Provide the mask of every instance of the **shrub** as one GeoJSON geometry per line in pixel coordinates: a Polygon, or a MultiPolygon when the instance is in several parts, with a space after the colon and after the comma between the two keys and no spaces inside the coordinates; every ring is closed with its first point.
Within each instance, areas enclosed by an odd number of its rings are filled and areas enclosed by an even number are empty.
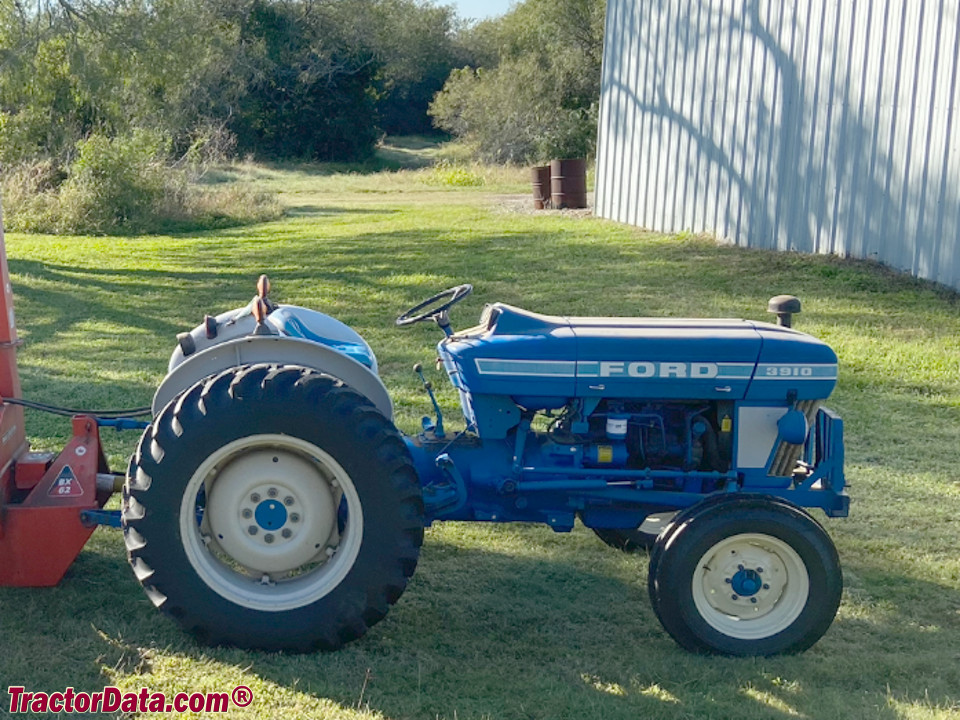
{"type": "Polygon", "coordinates": [[[265,221],[279,217],[283,212],[275,196],[238,186],[211,188],[190,184],[189,175],[203,175],[203,152],[212,152],[198,140],[192,152],[174,167],[165,161],[168,144],[162,136],[144,131],[136,131],[129,135],[111,138],[95,134],[77,144],[77,157],[64,172],[51,161],[20,165],[4,176],[3,183],[7,227],[12,230],[61,234],[123,234],[211,228],[265,221]]]}
{"type": "Polygon", "coordinates": [[[65,173],[51,159],[41,162],[20,164],[3,174],[2,188],[5,226],[9,229],[30,232],[43,232],[49,228],[49,219],[56,206],[58,198],[56,192],[65,177],[65,173]]]}
{"type": "Polygon", "coordinates": [[[605,0],[525,0],[500,19],[481,23],[464,33],[467,46],[473,48],[474,66],[452,72],[441,92],[437,94],[429,110],[436,126],[475,146],[479,159],[492,162],[539,163],[558,157],[588,157],[594,153],[600,90],[605,0]]]}
{"type": "Polygon", "coordinates": [[[444,160],[440,160],[430,171],[425,180],[427,184],[440,186],[463,187],[476,187],[485,185],[485,178],[480,174],[471,170],[465,166],[444,160]]]}
{"type": "Polygon", "coordinates": [[[454,71],[441,92],[437,94],[430,108],[438,127],[465,140],[475,147],[479,159],[490,162],[541,163],[557,157],[588,157],[594,153],[598,102],[593,102],[586,106],[567,107],[563,98],[564,88],[562,82],[542,69],[533,58],[506,61],[493,70],[473,70],[469,68],[454,71]]]}
{"type": "Polygon", "coordinates": [[[70,166],[67,179],[60,188],[57,231],[103,234],[119,231],[146,232],[155,229],[162,218],[178,214],[186,188],[186,178],[184,173],[166,167],[164,160],[167,148],[163,138],[157,134],[139,130],[128,136],[110,138],[95,134],[77,144],[78,156],[70,166]]]}

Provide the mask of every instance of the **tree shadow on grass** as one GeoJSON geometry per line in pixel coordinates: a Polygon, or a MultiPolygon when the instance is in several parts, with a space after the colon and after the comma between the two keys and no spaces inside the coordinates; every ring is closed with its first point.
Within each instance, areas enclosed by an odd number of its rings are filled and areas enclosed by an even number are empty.
{"type": "MultiPolygon", "coordinates": [[[[257,237],[247,229],[196,234],[186,246],[179,241],[153,252],[159,262],[195,266],[197,270],[122,269],[80,267],[11,259],[11,270],[16,274],[115,291],[155,289],[157,283],[184,285],[185,305],[218,300],[212,289],[219,291],[255,269],[273,275],[277,292],[282,293],[285,282],[335,285],[360,296],[367,290],[399,291],[412,300],[423,292],[423,276],[432,274],[444,283],[473,282],[477,285],[475,304],[500,300],[522,304],[533,310],[555,314],[720,316],[740,312],[764,319],[767,298],[785,291],[814,302],[818,321],[882,330],[890,324],[886,320],[908,314],[918,322],[944,317],[940,301],[956,303],[960,294],[888,272],[874,264],[722,247],[698,238],[679,243],[649,242],[625,230],[633,239],[623,242],[599,243],[591,230],[581,235],[574,226],[477,234],[466,228],[460,236],[451,228],[427,228],[318,238],[315,228],[280,226],[267,237],[257,237]]],[[[350,216],[356,209],[310,206],[304,212],[350,216]]],[[[943,332],[960,332],[960,320],[944,324],[943,332]]],[[[30,291],[18,283],[17,293],[30,291]]]]}
{"type": "Polygon", "coordinates": [[[368,209],[358,208],[347,208],[331,206],[324,206],[305,204],[290,207],[286,211],[287,215],[293,217],[307,217],[312,218],[331,217],[349,215],[387,215],[399,212],[398,210],[387,208],[368,209]]]}

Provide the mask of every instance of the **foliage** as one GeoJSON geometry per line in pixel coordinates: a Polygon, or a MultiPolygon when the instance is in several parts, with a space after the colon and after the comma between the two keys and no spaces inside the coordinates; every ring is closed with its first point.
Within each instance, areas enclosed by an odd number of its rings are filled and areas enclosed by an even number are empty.
{"type": "Polygon", "coordinates": [[[169,171],[164,163],[165,149],[164,139],[158,134],[139,131],[128,137],[109,138],[95,133],[77,145],[77,158],[69,165],[68,176],[59,191],[60,219],[55,231],[64,232],[74,231],[102,234],[122,229],[137,231],[148,230],[154,218],[166,215],[173,209],[183,204],[182,197],[185,191],[183,174],[169,171]]]}
{"type": "Polygon", "coordinates": [[[463,43],[475,56],[475,66],[454,71],[429,109],[439,128],[474,143],[481,158],[492,161],[543,162],[556,157],[586,157],[594,152],[599,98],[605,0],[526,0],[500,20],[483,22],[464,34],[463,43]]]}
{"type": "Polygon", "coordinates": [[[468,168],[461,164],[451,163],[441,159],[434,165],[426,179],[426,183],[432,185],[458,187],[479,187],[485,185],[485,179],[483,175],[468,168]]]}
{"type": "Polygon", "coordinates": [[[238,150],[276,158],[315,158],[333,160],[360,160],[370,155],[377,137],[373,96],[368,92],[376,66],[373,53],[356,34],[350,23],[345,22],[342,9],[333,3],[268,2],[257,0],[238,18],[241,46],[247,49],[239,66],[241,81],[245,88],[228,126],[237,134],[238,150]]]}
{"type": "Polygon", "coordinates": [[[457,24],[450,6],[437,6],[413,0],[385,0],[379,4],[379,17],[369,25],[379,35],[376,39],[381,64],[376,77],[378,98],[377,103],[380,128],[389,135],[402,135],[435,133],[428,112],[428,107],[435,94],[441,90],[451,70],[467,62],[469,57],[455,33],[457,24]]]}
{"type": "Polygon", "coordinates": [[[494,162],[545,162],[558,157],[587,157],[594,152],[598,103],[594,102],[585,107],[565,107],[560,100],[563,90],[552,75],[546,74],[530,59],[508,60],[493,70],[463,68],[454,72],[430,107],[441,128],[472,143],[483,160],[494,162]]]}
{"type": "Polygon", "coordinates": [[[75,158],[63,172],[51,160],[20,164],[3,182],[7,226],[15,230],[69,234],[94,234],[150,232],[177,227],[212,227],[273,219],[281,214],[275,198],[269,195],[233,189],[205,189],[190,185],[188,168],[170,166],[166,161],[168,142],[161,134],[138,130],[129,135],[110,138],[96,133],[77,144],[75,158]]]}
{"type": "Polygon", "coordinates": [[[426,105],[461,57],[454,41],[452,8],[434,6],[422,0],[108,0],[0,0],[0,163],[13,164],[51,157],[68,164],[78,142],[92,133],[115,137],[140,129],[159,132],[170,138],[170,150],[179,157],[201,136],[236,136],[229,144],[236,152],[267,157],[351,161],[369,156],[384,127],[389,130],[429,130],[426,105]]]}

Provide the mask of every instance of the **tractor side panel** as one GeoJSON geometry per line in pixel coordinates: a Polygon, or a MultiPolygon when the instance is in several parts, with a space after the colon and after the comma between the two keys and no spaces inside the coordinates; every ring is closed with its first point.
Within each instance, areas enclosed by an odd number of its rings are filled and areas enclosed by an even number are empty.
{"type": "Polygon", "coordinates": [[[454,365],[456,376],[455,385],[475,395],[501,395],[514,398],[522,405],[531,409],[545,409],[549,407],[562,407],[575,392],[576,360],[576,339],[570,328],[553,328],[545,334],[519,335],[496,335],[481,339],[470,339],[441,343],[440,349],[454,365]]]}
{"type": "Polygon", "coordinates": [[[768,401],[787,402],[789,397],[799,400],[815,400],[829,397],[836,385],[838,374],[838,361],[835,352],[826,344],[812,337],[793,330],[763,323],[756,323],[763,342],[756,371],[745,398],[752,401],[768,401]]]}
{"type": "Polygon", "coordinates": [[[580,397],[738,400],[744,397],[755,367],[761,344],[759,334],[750,326],[711,327],[598,327],[581,326],[573,328],[578,340],[576,393],[580,397]]]}

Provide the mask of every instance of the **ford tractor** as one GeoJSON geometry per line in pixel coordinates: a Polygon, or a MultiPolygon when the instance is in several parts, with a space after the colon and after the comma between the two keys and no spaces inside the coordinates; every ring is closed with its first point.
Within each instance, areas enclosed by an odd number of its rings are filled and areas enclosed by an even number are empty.
{"type": "Polygon", "coordinates": [[[654,611],[667,632],[686,649],[735,655],[763,655],[801,651],[816,642],[831,624],[841,599],[842,579],[835,546],[808,509],[845,517],[849,504],[844,490],[842,420],[822,405],[837,381],[837,356],[825,343],[790,328],[800,301],[785,295],[769,301],[779,321],[570,317],[543,315],[501,303],[486,305],[476,326],[455,331],[449,310],[473,291],[470,284],[447,289],[399,315],[397,326],[434,321],[442,334],[436,360],[458,392],[465,430],[450,432],[420,364],[415,367],[433,406],[418,435],[406,436],[395,427],[390,396],[378,377],[375,353],[355,331],[324,313],[272,302],[265,276],[249,306],[213,317],[181,336],[153,402],[154,417],[133,456],[123,492],[123,529],[132,569],[155,605],[204,642],[276,650],[334,649],[363,635],[399,599],[416,567],[425,526],[438,521],[526,522],[568,533],[578,521],[620,550],[650,549],[649,592],[654,611]]]}

